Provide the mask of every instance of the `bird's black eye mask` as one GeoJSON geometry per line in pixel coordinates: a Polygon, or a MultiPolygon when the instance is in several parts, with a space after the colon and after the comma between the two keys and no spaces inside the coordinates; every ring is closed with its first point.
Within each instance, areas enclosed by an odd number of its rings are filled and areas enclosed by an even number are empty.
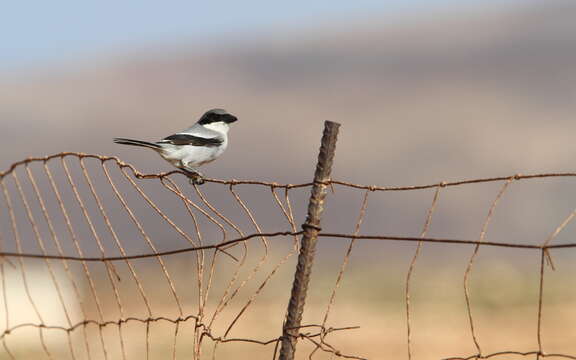
{"type": "Polygon", "coordinates": [[[230,114],[205,113],[202,117],[198,122],[199,124],[204,125],[213,123],[218,122],[231,123],[237,121],[236,117],[230,114]]]}

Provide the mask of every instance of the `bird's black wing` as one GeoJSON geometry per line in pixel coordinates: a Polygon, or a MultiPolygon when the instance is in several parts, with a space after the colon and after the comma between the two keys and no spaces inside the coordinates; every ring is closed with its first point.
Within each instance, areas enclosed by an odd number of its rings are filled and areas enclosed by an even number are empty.
{"type": "Polygon", "coordinates": [[[220,146],[223,142],[223,140],[219,138],[205,138],[191,135],[187,134],[177,134],[166,137],[158,143],[166,143],[176,145],[189,145],[196,146],[215,147],[220,146]]]}

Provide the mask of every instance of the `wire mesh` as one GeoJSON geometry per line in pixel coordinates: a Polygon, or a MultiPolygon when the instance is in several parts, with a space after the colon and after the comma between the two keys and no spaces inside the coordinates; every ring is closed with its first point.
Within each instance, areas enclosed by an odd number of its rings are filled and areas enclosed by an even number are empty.
{"type": "MultiPolygon", "coordinates": [[[[34,356],[51,359],[214,358],[238,358],[238,354],[264,354],[262,358],[277,358],[290,285],[289,281],[302,233],[298,219],[304,213],[303,200],[314,183],[280,184],[271,182],[207,179],[207,185],[193,185],[178,171],[154,174],[144,174],[115,157],[75,153],[60,153],[48,157],[27,159],[16,163],[0,175],[2,194],[0,218],[0,277],[3,323],[0,335],[4,359],[19,359],[34,356]],[[275,299],[271,303],[261,299],[271,296],[275,299]]],[[[403,306],[405,329],[396,329],[405,334],[405,356],[409,359],[421,358],[414,350],[413,276],[419,269],[422,247],[425,243],[471,247],[461,281],[468,332],[465,341],[473,343],[474,353],[444,359],[466,359],[523,357],[576,359],[575,355],[545,352],[542,327],[546,268],[555,269],[551,251],[576,247],[576,243],[553,243],[576,215],[576,210],[571,212],[541,244],[487,241],[486,234],[501,201],[516,182],[537,179],[575,177],[576,173],[552,173],[548,174],[520,175],[401,187],[385,187],[355,184],[334,180],[327,182],[334,198],[342,189],[363,193],[351,233],[320,230],[319,238],[347,241],[331,286],[324,288],[327,298],[320,312],[306,315],[304,324],[297,330],[300,343],[308,344],[298,356],[361,359],[368,358],[340,347],[341,334],[352,339],[363,324],[340,324],[334,317],[340,292],[359,242],[414,243],[413,252],[404,275],[403,306]],[[477,324],[470,282],[481,246],[539,252],[539,268],[534,349],[486,351],[477,324]],[[502,184],[488,208],[477,239],[429,237],[428,233],[444,194],[451,188],[480,183],[502,184]],[[406,192],[432,189],[433,195],[419,236],[373,235],[361,234],[375,193],[406,192]]]]}

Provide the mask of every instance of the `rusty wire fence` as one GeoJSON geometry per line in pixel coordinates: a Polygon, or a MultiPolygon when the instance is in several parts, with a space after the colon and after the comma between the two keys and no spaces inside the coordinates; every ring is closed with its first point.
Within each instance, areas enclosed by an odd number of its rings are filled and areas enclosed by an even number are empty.
{"type": "MultiPolygon", "coordinates": [[[[354,339],[364,324],[336,324],[333,319],[339,292],[358,242],[414,243],[404,277],[402,315],[404,326],[395,330],[404,337],[404,359],[429,358],[421,352],[414,355],[413,277],[424,243],[465,246],[470,250],[461,279],[464,307],[458,310],[466,315],[468,331],[461,336],[474,346],[472,352],[444,359],[514,358],[555,358],[576,359],[576,354],[548,354],[541,338],[546,268],[554,269],[552,252],[576,247],[576,243],[553,242],[576,216],[576,211],[569,213],[541,244],[486,241],[486,234],[499,202],[515,183],[538,179],[576,177],[576,173],[519,175],[402,187],[367,186],[329,179],[329,172],[311,182],[298,184],[208,179],[204,186],[193,185],[180,171],[145,175],[117,158],[76,153],[63,153],[41,158],[32,158],[16,163],[0,175],[2,194],[0,217],[0,298],[1,306],[0,359],[46,358],[51,359],[209,359],[232,358],[261,359],[293,358],[297,343],[303,345],[296,358],[336,358],[365,359],[361,349],[353,353],[340,343],[343,338],[354,339]],[[539,253],[537,295],[533,318],[535,325],[532,348],[509,348],[504,338],[500,350],[493,352],[482,349],[469,280],[481,247],[506,248],[539,253]],[[339,259],[322,307],[305,308],[307,280],[300,306],[304,311],[304,322],[291,320],[292,302],[286,311],[297,256],[306,251],[299,241],[309,235],[320,240],[345,242],[344,253],[331,254],[339,259]],[[486,211],[479,236],[473,240],[427,237],[443,194],[453,188],[483,183],[501,184],[486,211]],[[361,231],[371,199],[377,194],[430,190],[431,198],[419,236],[364,235],[361,231]],[[360,194],[360,206],[353,209],[355,219],[352,233],[334,232],[320,225],[319,218],[302,221],[310,191],[327,191],[328,203],[312,195],[311,203],[330,209],[330,199],[344,189],[360,194]],[[249,199],[257,192],[259,201],[249,199]]],[[[386,349],[381,349],[382,358],[386,358],[386,349]]]]}

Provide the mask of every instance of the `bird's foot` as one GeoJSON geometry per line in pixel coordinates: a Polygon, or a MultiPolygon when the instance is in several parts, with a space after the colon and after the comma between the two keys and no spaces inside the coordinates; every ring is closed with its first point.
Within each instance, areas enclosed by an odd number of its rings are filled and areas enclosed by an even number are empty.
{"type": "Polygon", "coordinates": [[[195,185],[201,185],[205,183],[205,181],[202,174],[201,173],[197,171],[185,170],[185,171],[187,174],[188,175],[190,184],[195,185]]]}
{"type": "Polygon", "coordinates": [[[198,176],[189,180],[192,185],[201,185],[205,183],[205,181],[202,177],[198,176]]]}

